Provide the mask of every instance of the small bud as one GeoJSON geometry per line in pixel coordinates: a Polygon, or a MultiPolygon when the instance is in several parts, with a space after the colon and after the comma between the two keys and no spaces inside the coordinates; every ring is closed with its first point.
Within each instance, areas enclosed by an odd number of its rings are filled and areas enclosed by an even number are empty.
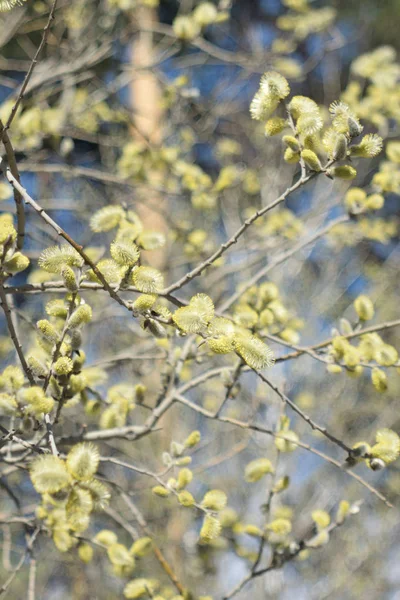
{"type": "MultiPolygon", "coordinates": [[[[3,219],[1,223],[0,234],[0,244],[4,245],[4,244],[8,242],[10,244],[17,238],[17,233],[12,223],[12,217],[10,213],[10,222],[6,222],[5,223],[3,219]]],[[[8,212],[4,214],[9,214],[8,212]]]]}
{"type": "Polygon", "coordinates": [[[110,251],[111,255],[115,262],[119,265],[125,267],[131,267],[135,265],[138,260],[140,256],[140,252],[137,246],[133,243],[120,241],[121,242],[116,241],[111,244],[110,251]]]}
{"type": "Polygon", "coordinates": [[[204,27],[211,24],[215,22],[218,14],[217,8],[213,3],[209,2],[203,2],[194,9],[193,13],[193,17],[200,27],[204,27]]]}
{"type": "Polygon", "coordinates": [[[285,135],[287,136],[283,136],[282,141],[294,152],[299,152],[300,150],[300,145],[297,139],[293,136],[285,135]]]}
{"type": "Polygon", "coordinates": [[[227,501],[227,496],[222,490],[214,489],[206,493],[201,503],[204,508],[215,511],[219,511],[226,507],[227,501]]]}
{"type": "Polygon", "coordinates": [[[280,493],[288,488],[290,484],[290,480],[289,476],[285,476],[281,478],[275,483],[275,484],[272,489],[273,493],[276,494],[280,493]]]}
{"type": "Polygon", "coordinates": [[[32,483],[37,492],[42,494],[49,493],[55,493],[63,489],[69,485],[70,479],[65,463],[62,459],[52,455],[43,455],[33,461],[30,471],[32,483]]]}
{"type": "Polygon", "coordinates": [[[73,362],[70,358],[66,357],[60,357],[55,363],[53,367],[53,372],[60,376],[67,375],[71,373],[73,368],[73,362]]]}
{"type": "Polygon", "coordinates": [[[292,524],[290,520],[285,518],[276,518],[271,522],[266,525],[265,528],[267,532],[272,532],[281,536],[285,536],[289,534],[292,529],[292,524]]]}
{"type": "Polygon", "coordinates": [[[81,347],[82,341],[82,335],[80,331],[75,329],[75,330],[71,331],[70,334],[70,339],[71,349],[73,350],[77,350],[81,347]]]}
{"type": "MultiPolygon", "coordinates": [[[[86,355],[84,351],[80,350],[79,352],[74,355],[73,362],[73,370],[74,374],[78,374],[81,371],[84,364],[86,360],[86,355]]],[[[78,331],[76,330],[75,329],[74,333],[78,331]]]]}
{"type": "Polygon", "coordinates": [[[266,122],[265,127],[265,136],[270,137],[274,136],[282,132],[287,126],[287,120],[277,117],[273,117],[266,122]]]}
{"type": "Polygon", "coordinates": [[[187,468],[184,468],[179,471],[177,482],[177,488],[178,490],[182,490],[191,482],[193,478],[193,474],[191,470],[187,468]]]}
{"type": "Polygon", "coordinates": [[[368,296],[364,295],[359,295],[354,302],[354,307],[359,318],[363,321],[367,321],[373,318],[374,314],[374,306],[371,300],[368,296]]]}
{"type": "Polygon", "coordinates": [[[137,557],[143,557],[147,555],[151,551],[152,547],[152,539],[149,537],[143,537],[136,540],[132,545],[130,549],[130,553],[137,557]]]}
{"type": "Polygon", "coordinates": [[[163,464],[167,467],[171,467],[173,463],[173,461],[171,455],[167,452],[163,452],[162,455],[162,460],[163,464]]]}
{"type": "Polygon", "coordinates": [[[134,302],[132,305],[132,309],[140,313],[148,311],[153,307],[157,300],[157,296],[154,294],[141,294],[134,302]]]}
{"type": "Polygon", "coordinates": [[[329,525],[331,521],[330,516],[326,511],[322,510],[314,510],[311,515],[312,519],[315,523],[318,529],[325,529],[329,525]]]}
{"type": "Polygon", "coordinates": [[[47,375],[48,371],[45,365],[39,360],[34,356],[29,356],[27,360],[29,368],[30,368],[32,372],[35,376],[43,378],[47,375]]]}
{"type": "Polygon", "coordinates": [[[348,122],[349,134],[351,138],[359,136],[362,132],[363,131],[363,127],[356,118],[350,117],[348,118],[348,122]]]}
{"type": "Polygon", "coordinates": [[[178,458],[175,462],[176,465],[179,466],[186,466],[192,463],[192,459],[190,456],[186,456],[184,457],[178,458]]]}
{"type": "Polygon", "coordinates": [[[184,40],[190,40],[194,39],[198,36],[200,32],[200,28],[197,22],[191,17],[182,15],[175,18],[173,22],[173,30],[177,38],[184,40]]]}
{"type": "Polygon", "coordinates": [[[91,307],[87,304],[82,304],[74,311],[70,318],[68,322],[68,329],[74,329],[79,327],[86,323],[90,322],[92,318],[92,311],[91,307]]]}
{"type": "Polygon", "coordinates": [[[341,524],[342,524],[349,513],[350,511],[350,502],[344,500],[340,502],[336,516],[336,523],[341,524]]]}
{"type": "Polygon", "coordinates": [[[298,447],[297,443],[296,443],[299,439],[297,435],[294,431],[288,431],[280,432],[279,437],[275,438],[275,445],[280,452],[291,452],[295,451],[298,447]]]}
{"type": "Polygon", "coordinates": [[[66,462],[69,473],[77,480],[82,481],[90,480],[96,472],[99,464],[99,453],[97,448],[93,443],[84,442],[76,445],[69,451],[66,462]]]}
{"type": "Polygon", "coordinates": [[[351,214],[358,214],[362,212],[366,209],[366,193],[363,189],[356,187],[351,187],[345,195],[344,204],[347,210],[351,214]]]}
{"type": "Polygon", "coordinates": [[[244,525],[243,532],[244,533],[253,537],[261,537],[263,536],[263,532],[259,527],[250,524],[245,526],[244,525]]]}
{"type": "Polygon", "coordinates": [[[93,539],[95,542],[101,544],[105,546],[109,546],[116,543],[118,539],[116,533],[110,530],[104,529],[100,531],[99,531],[93,539]]]}
{"type": "Polygon", "coordinates": [[[274,472],[273,466],[270,460],[266,458],[261,458],[250,462],[246,467],[245,472],[245,477],[246,481],[251,483],[259,481],[264,475],[269,474],[273,474],[274,472]]]}
{"type": "Polygon", "coordinates": [[[366,201],[366,205],[367,209],[373,211],[380,210],[384,205],[385,200],[383,196],[381,194],[375,193],[367,197],[366,201]]]}
{"type": "Polygon", "coordinates": [[[4,270],[8,273],[15,274],[23,271],[29,266],[30,262],[28,258],[19,252],[15,252],[12,257],[4,262],[4,270]]]}
{"type": "Polygon", "coordinates": [[[87,563],[92,562],[91,561],[93,557],[93,548],[88,543],[84,543],[79,546],[78,551],[78,555],[81,561],[87,564],[87,563]]]}
{"type": "Polygon", "coordinates": [[[322,170],[322,167],[319,159],[317,155],[311,150],[306,149],[301,152],[301,156],[306,164],[312,171],[319,172],[322,170]]]}
{"type": "Polygon", "coordinates": [[[332,167],[325,172],[331,177],[346,180],[352,180],[357,176],[357,172],[354,168],[349,165],[342,165],[340,166],[332,167]]]}
{"type": "Polygon", "coordinates": [[[135,558],[130,554],[128,550],[124,545],[119,543],[116,543],[109,546],[107,550],[108,557],[111,563],[114,565],[122,567],[126,567],[132,570],[135,565],[135,558]]]}
{"type": "Polygon", "coordinates": [[[351,369],[356,368],[359,363],[361,359],[361,355],[358,348],[357,348],[353,346],[349,345],[346,350],[343,356],[343,360],[345,364],[345,365],[351,369]]]}
{"type": "Polygon", "coordinates": [[[24,389],[22,394],[25,401],[29,406],[30,411],[39,417],[42,413],[47,414],[53,410],[54,406],[54,402],[53,398],[46,396],[42,388],[38,386],[31,386],[30,388],[24,389]]]}
{"type": "Polygon", "coordinates": [[[173,457],[177,457],[181,456],[184,450],[184,446],[183,445],[176,442],[172,442],[171,445],[170,450],[171,454],[173,457]]]}
{"type": "Polygon", "coordinates": [[[61,275],[65,286],[68,290],[72,292],[76,292],[78,290],[78,286],[75,274],[73,270],[70,266],[66,265],[61,269],[61,275]]]}
{"type": "Polygon", "coordinates": [[[376,444],[371,449],[371,453],[373,457],[382,460],[386,464],[393,462],[400,456],[400,439],[397,433],[392,430],[384,428],[377,431],[376,436],[376,444]]]}
{"type": "Polygon", "coordinates": [[[185,448],[191,448],[197,445],[201,440],[201,435],[199,431],[196,430],[191,432],[187,438],[184,443],[185,448]]]}
{"type": "Polygon", "coordinates": [[[381,470],[385,468],[385,463],[382,459],[376,458],[374,458],[369,461],[369,465],[372,470],[375,471],[381,470]]]}
{"type": "Polygon", "coordinates": [[[73,151],[75,146],[74,143],[73,139],[69,137],[64,137],[61,141],[59,149],[61,157],[66,157],[73,151]]]}
{"type": "Polygon", "coordinates": [[[68,313],[68,307],[64,300],[59,299],[55,299],[48,302],[45,307],[46,313],[50,316],[62,318],[66,318],[68,313]]]}
{"type": "Polygon", "coordinates": [[[162,497],[167,497],[170,495],[170,491],[166,488],[162,486],[156,486],[152,488],[152,493],[157,496],[162,497]]]}
{"type": "Polygon", "coordinates": [[[155,592],[158,586],[158,582],[156,580],[152,580],[143,578],[135,578],[128,583],[125,587],[123,593],[124,597],[128,599],[145,599],[146,597],[151,598],[155,598],[155,592]]]}
{"type": "Polygon", "coordinates": [[[336,364],[328,364],[326,368],[329,373],[334,374],[338,374],[342,373],[343,370],[341,366],[336,364]]]}
{"type": "Polygon", "coordinates": [[[307,547],[314,548],[318,548],[322,546],[327,544],[329,541],[329,532],[326,530],[322,530],[315,536],[306,543],[307,547]]]}
{"type": "Polygon", "coordinates": [[[284,159],[287,163],[292,164],[299,162],[300,158],[300,153],[296,152],[292,152],[294,151],[290,148],[287,148],[285,151],[284,155],[284,159]]]}
{"type": "Polygon", "coordinates": [[[176,490],[177,485],[177,481],[175,478],[171,477],[172,478],[169,478],[167,482],[167,486],[169,490],[176,490]]]}
{"type": "Polygon", "coordinates": [[[375,134],[368,134],[362,139],[360,144],[351,147],[350,152],[351,156],[365,158],[370,158],[374,157],[380,153],[382,149],[382,139],[379,135],[375,134]]]}
{"type": "Polygon", "coordinates": [[[39,330],[42,335],[48,342],[55,343],[59,340],[59,334],[53,325],[47,320],[44,319],[37,322],[37,326],[39,330]]]}
{"type": "Polygon", "coordinates": [[[219,537],[221,530],[221,524],[217,518],[211,515],[207,514],[204,519],[202,527],[200,533],[200,540],[204,543],[208,543],[214,540],[219,537]]]}
{"type": "Polygon", "coordinates": [[[335,143],[332,154],[332,158],[337,161],[345,159],[347,155],[347,139],[345,135],[341,134],[340,134],[338,135],[337,135],[335,143]]]}
{"type": "Polygon", "coordinates": [[[377,368],[373,368],[371,374],[371,379],[372,383],[376,390],[382,393],[386,391],[388,387],[386,372],[381,369],[377,368]]]}
{"type": "Polygon", "coordinates": [[[395,364],[398,360],[398,353],[395,347],[388,344],[382,344],[375,350],[374,357],[377,363],[382,366],[391,366],[395,364]]]}
{"type": "Polygon", "coordinates": [[[186,507],[190,507],[194,505],[195,503],[194,497],[193,497],[191,493],[186,490],[184,490],[178,494],[178,500],[181,505],[186,507]]]}
{"type": "Polygon", "coordinates": [[[137,404],[141,404],[144,401],[145,397],[145,393],[147,390],[146,386],[142,384],[137,384],[134,389],[135,401],[137,404]]]}

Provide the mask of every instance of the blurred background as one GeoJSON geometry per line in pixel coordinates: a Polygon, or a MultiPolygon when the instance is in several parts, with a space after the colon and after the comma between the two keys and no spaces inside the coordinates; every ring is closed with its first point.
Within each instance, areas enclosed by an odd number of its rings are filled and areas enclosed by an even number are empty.
{"type": "MultiPolygon", "coordinates": [[[[198,2],[192,0],[149,2],[60,0],[46,48],[30,82],[22,110],[10,130],[24,186],[64,229],[99,259],[105,256],[114,232],[95,233],[87,226],[93,213],[105,205],[119,204],[136,213],[146,229],[165,233],[167,246],[144,253],[146,263],[161,270],[168,286],[208,256],[239,227],[244,218],[273,200],[292,183],[297,167],[284,162],[280,137],[265,138],[263,126],[250,120],[249,106],[263,72],[274,69],[288,77],[293,94],[307,95],[326,108],[344,93],[351,97],[350,83],[361,79],[350,68],[356,57],[387,45],[399,51],[400,0],[310,1],[311,10],[324,11],[294,32],[283,22],[302,2],[271,0],[222,0],[214,5],[227,16],[205,28],[200,38],[177,39],[175,17],[190,14],[198,2]]],[[[274,461],[279,477],[290,476],[289,488],[273,500],[271,514],[293,514],[293,539],[301,539],[310,531],[312,510],[334,511],[341,500],[362,501],[361,510],[332,535],[329,544],[261,578],[243,590],[237,597],[321,600],[329,598],[400,600],[399,494],[400,475],[397,463],[376,474],[360,464],[355,470],[387,496],[395,506],[392,510],[341,470],[302,449],[278,455],[272,438],[210,421],[178,404],[160,422],[160,431],[138,442],[110,440],[101,451],[162,471],[162,454],[174,440],[180,442],[194,429],[202,431],[202,443],[193,455],[194,491],[200,495],[213,486],[225,490],[241,522],[262,527],[265,517],[260,508],[269,494],[265,483],[249,485],[242,477],[246,463],[263,455],[274,461]]],[[[351,222],[316,241],[268,271],[268,279],[276,284],[294,333],[286,340],[289,346],[317,344],[344,325],[342,319],[357,322],[353,301],[361,293],[369,294],[376,307],[373,324],[399,319],[399,276],[398,195],[388,192],[384,208],[368,222],[351,222]]],[[[175,293],[185,301],[198,292],[207,292],[218,306],[230,301],[235,291],[279,256],[344,214],[343,200],[350,184],[320,177],[289,198],[285,205],[268,214],[204,275],[175,293]]],[[[373,443],[375,430],[386,426],[399,432],[398,372],[390,369],[388,391],[382,396],[371,384],[368,369],[358,378],[327,373],[326,365],[307,354],[296,359],[281,361],[269,372],[271,380],[305,411],[350,445],[364,439],[373,443]]],[[[247,573],[258,541],[226,530],[219,545],[203,547],[196,542],[200,521],[180,506],[151,497],[152,482],[123,469],[104,465],[101,473],[131,493],[180,576],[197,594],[221,598],[247,573]]],[[[146,404],[154,407],[167,360],[186,342],[181,337],[164,344],[154,339],[101,291],[83,293],[95,312],[84,341],[93,398],[106,397],[108,387],[120,382],[146,385],[146,404]]],[[[51,540],[39,542],[37,598],[89,600],[122,597],[123,582],[109,571],[107,561],[99,555],[84,569],[74,553],[58,554],[51,540]]],[[[4,120],[38,45],[50,6],[45,1],[30,1],[0,16],[0,117],[4,120]]],[[[226,409],[228,416],[258,420],[273,429],[285,409],[278,397],[251,373],[244,373],[226,409]]],[[[28,211],[26,250],[32,268],[12,278],[12,286],[42,283],[36,261],[43,248],[59,243],[56,236],[33,211],[28,211]]],[[[35,321],[42,317],[45,302],[59,295],[27,292],[12,295],[26,347],[34,346],[35,321]]],[[[344,454],[290,411],[291,427],[302,441],[342,462],[344,454]]],[[[208,410],[215,410],[224,395],[227,382],[212,378],[187,396],[208,410]]],[[[206,352],[183,365],[182,383],[213,366],[232,365],[232,356],[210,357],[206,352]]],[[[385,138],[396,139],[400,107],[391,101],[392,114],[364,121],[366,132],[379,131],[385,138]]],[[[14,564],[23,535],[16,525],[3,525],[3,578],[10,560],[14,564]]],[[[95,429],[99,420],[86,412],[82,402],[66,413],[62,434],[75,433],[82,422],[95,429]]],[[[8,480],[29,510],[37,500],[23,472],[12,473],[8,480]]],[[[372,178],[379,168],[379,159],[361,162],[355,185],[370,190],[372,178]]],[[[16,360],[2,319],[0,347],[4,367],[16,360]]],[[[28,575],[23,569],[8,594],[10,598],[24,598],[28,575]]],[[[114,526],[111,515],[96,515],[93,531],[114,526]]],[[[116,494],[111,505],[126,520],[132,519],[116,494]]],[[[138,406],[129,418],[132,424],[146,419],[146,408],[138,406]]],[[[10,190],[3,192],[2,210],[14,212],[10,190]]],[[[397,346],[398,328],[381,333],[386,342],[397,346]]],[[[270,343],[279,358],[291,350],[279,341],[270,343]]],[[[9,496],[0,489],[1,513],[10,508],[9,496]]],[[[361,80],[362,93],[372,82],[361,80]]],[[[281,328],[269,332],[280,338],[281,328]]],[[[121,528],[121,540],[130,536],[121,528]]]]}

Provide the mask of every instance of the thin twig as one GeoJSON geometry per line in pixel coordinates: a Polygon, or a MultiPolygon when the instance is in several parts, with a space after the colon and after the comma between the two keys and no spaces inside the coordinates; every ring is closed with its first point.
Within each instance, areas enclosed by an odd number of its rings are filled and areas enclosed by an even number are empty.
{"type": "Polygon", "coordinates": [[[352,454],[352,449],[322,426],[318,424],[314,421],[306,414],[285,394],[259,371],[255,371],[259,378],[271,388],[281,399],[284,402],[306,422],[310,425],[312,429],[320,432],[328,439],[334,443],[350,455],[352,454]]]}
{"type": "MultiPolygon", "coordinates": [[[[175,397],[178,402],[201,414],[207,418],[226,423],[245,429],[251,430],[266,434],[278,439],[285,439],[285,435],[276,432],[254,423],[244,422],[240,420],[222,416],[216,418],[215,414],[192,402],[180,394],[177,394],[175,397]]],[[[292,443],[319,457],[333,465],[351,477],[355,479],[383,502],[390,508],[394,507],[386,498],[386,497],[358,475],[343,466],[343,464],[322,452],[299,440],[292,443]]]]}
{"type": "Polygon", "coordinates": [[[308,238],[300,242],[278,256],[252,276],[245,284],[240,286],[240,289],[233,294],[222,305],[218,307],[219,312],[222,313],[228,310],[233,304],[239,300],[246,291],[269,273],[272,269],[281,264],[307,246],[329,233],[332,229],[338,225],[349,221],[348,215],[343,215],[331,221],[324,227],[308,238]]]}
{"type": "MultiPolygon", "coordinates": [[[[31,283],[11,286],[8,285],[4,287],[6,294],[47,293],[58,293],[63,292],[68,293],[69,290],[65,287],[65,283],[62,281],[49,281],[45,282],[31,283]]],[[[104,290],[104,286],[100,283],[86,281],[82,281],[80,284],[80,291],[84,290],[91,291],[99,291],[104,290]]],[[[178,307],[186,306],[188,302],[184,300],[167,293],[159,292],[158,295],[165,298],[178,307]]],[[[126,292],[133,292],[138,294],[142,293],[134,286],[130,285],[123,288],[121,291],[126,292]]]]}
{"type": "Polygon", "coordinates": [[[304,178],[300,177],[293,185],[289,187],[275,200],[266,206],[253,213],[228,240],[221,245],[216,251],[200,264],[176,282],[172,284],[164,290],[164,293],[170,293],[182,287],[198,276],[208,267],[224,254],[231,246],[235,244],[238,240],[248,229],[251,225],[265,214],[280,204],[292,193],[301,187],[315,176],[314,172],[304,178]]]}
{"type": "Polygon", "coordinates": [[[36,560],[33,556],[31,556],[30,561],[29,577],[28,584],[28,593],[27,600],[35,600],[36,574],[37,569],[35,568],[37,567],[36,560]]]}
{"type": "MultiPolygon", "coordinates": [[[[25,215],[24,206],[20,192],[13,186],[13,194],[16,207],[17,221],[17,247],[20,251],[23,248],[25,235],[25,215]]],[[[0,120],[0,134],[6,153],[9,168],[16,181],[20,182],[20,176],[14,150],[11,142],[9,138],[8,133],[4,128],[2,121],[0,120]]],[[[1,163],[1,157],[0,159],[0,165],[1,163]]]]}
{"type": "Polygon", "coordinates": [[[9,577],[0,588],[0,595],[4,594],[8,589],[19,572],[23,565],[26,559],[31,552],[34,543],[41,529],[37,528],[29,539],[26,548],[25,552],[22,554],[21,558],[16,567],[9,577]]]}
{"type": "Polygon", "coordinates": [[[13,323],[12,318],[11,312],[8,304],[6,295],[4,289],[4,283],[2,278],[0,276],[0,295],[1,305],[3,309],[5,316],[7,325],[10,335],[11,339],[13,343],[22,367],[29,381],[32,386],[36,384],[33,374],[27,363],[13,323]]]}
{"type": "Polygon", "coordinates": [[[154,541],[153,535],[148,526],[147,523],[142,514],[126,493],[121,492],[121,497],[137,520],[138,523],[146,535],[152,538],[153,544],[153,550],[158,561],[180,594],[185,594],[185,588],[180,582],[172,567],[163,554],[160,549],[154,541]]]}
{"type": "Polygon", "coordinates": [[[4,127],[1,140],[4,141],[4,135],[10,127],[24,96],[28,84],[35,68],[38,62],[38,59],[43,48],[46,44],[52,22],[54,19],[54,15],[57,3],[58,0],[54,0],[54,1],[49,14],[48,20],[43,30],[42,39],[32,60],[30,66],[22,84],[18,96],[4,127]]]}
{"type": "Polygon", "coordinates": [[[90,266],[94,273],[100,281],[105,289],[116,302],[125,308],[130,309],[127,305],[108,282],[96,265],[84,251],[82,247],[69,236],[44,210],[28,193],[20,184],[12,174],[8,168],[7,170],[7,178],[11,185],[17,189],[27,204],[33,207],[36,212],[42,217],[44,221],[52,227],[57,233],[61,237],[78,252],[86,265],[90,266]]]}

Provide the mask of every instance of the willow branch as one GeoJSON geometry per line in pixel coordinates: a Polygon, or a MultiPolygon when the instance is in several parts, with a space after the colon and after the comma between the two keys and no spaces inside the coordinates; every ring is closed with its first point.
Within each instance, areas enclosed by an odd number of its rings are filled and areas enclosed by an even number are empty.
{"type": "Polygon", "coordinates": [[[153,542],[153,550],[158,561],[180,594],[185,594],[185,589],[179,580],[173,569],[161,551],[159,547],[155,544],[152,532],[149,530],[147,523],[142,514],[126,493],[121,492],[121,497],[124,501],[136,519],[145,534],[151,538],[153,542]]]}
{"type": "Polygon", "coordinates": [[[23,198],[26,204],[30,205],[43,219],[46,223],[52,227],[57,233],[61,237],[78,252],[86,265],[90,266],[93,271],[102,284],[104,288],[115,301],[126,309],[131,310],[128,306],[116,292],[103,275],[96,265],[84,251],[82,246],[73,240],[44,210],[28,193],[20,184],[12,174],[8,168],[7,171],[7,178],[13,187],[17,189],[23,198]]]}
{"type": "Polygon", "coordinates": [[[347,215],[343,215],[333,220],[320,230],[305,240],[301,241],[290,249],[279,255],[264,267],[261,269],[252,277],[236,292],[219,307],[219,311],[223,313],[229,309],[248,289],[254,285],[265,276],[273,269],[295,255],[304,248],[316,241],[327,234],[337,225],[348,222],[350,220],[347,215]]]}
{"type": "MultiPolygon", "coordinates": [[[[24,206],[20,192],[13,186],[13,194],[16,207],[17,223],[17,247],[20,251],[24,246],[25,229],[25,215],[24,206]]],[[[6,153],[9,168],[12,174],[18,183],[20,182],[20,176],[14,150],[7,131],[4,128],[4,126],[0,118],[0,134],[6,153]]],[[[1,157],[0,162],[1,164],[1,157]]]]}
{"type": "Polygon", "coordinates": [[[57,3],[58,0],[54,0],[54,1],[49,14],[48,20],[44,28],[41,41],[31,62],[27,73],[26,74],[17,98],[13,106],[10,114],[4,127],[2,135],[2,140],[4,139],[4,135],[10,127],[20,105],[24,96],[25,92],[34,70],[38,62],[39,56],[47,41],[51,25],[54,19],[54,15],[57,3]]]}
{"type": "Polygon", "coordinates": [[[292,193],[301,187],[316,175],[311,174],[305,177],[301,177],[291,186],[286,189],[279,197],[269,204],[255,212],[247,219],[244,222],[238,230],[211,255],[200,264],[176,282],[172,284],[164,290],[164,293],[170,293],[184,286],[197,276],[201,275],[204,270],[212,264],[226,252],[232,245],[236,244],[238,240],[248,229],[252,224],[268,212],[280,204],[292,193]]]}
{"type": "MultiPolygon", "coordinates": [[[[240,428],[260,432],[278,439],[285,439],[284,434],[277,433],[272,430],[257,424],[243,421],[228,417],[222,416],[216,417],[215,414],[202,407],[197,405],[182,395],[176,393],[175,399],[180,403],[209,419],[215,420],[220,422],[227,423],[240,428]]],[[[386,497],[361,477],[352,471],[344,467],[343,464],[324,453],[297,439],[293,444],[321,458],[325,461],[331,464],[356,480],[390,508],[394,506],[388,501],[386,497]]]]}
{"type": "MultiPolygon", "coordinates": [[[[32,294],[68,292],[64,282],[60,280],[61,281],[51,281],[25,284],[10,286],[4,286],[5,293],[8,294],[32,294]]],[[[104,290],[104,286],[100,283],[84,281],[79,284],[80,290],[95,291],[104,290]]],[[[188,302],[173,295],[161,292],[157,294],[166,299],[179,308],[188,304],[188,302]]],[[[131,292],[139,294],[141,293],[136,287],[130,285],[119,290],[122,292],[131,292]]],[[[117,291],[115,287],[113,291],[117,291]]],[[[114,288],[111,284],[110,287],[114,288]]]]}
{"type": "Polygon", "coordinates": [[[32,386],[36,384],[34,377],[28,365],[23,352],[21,343],[20,343],[14,326],[10,309],[8,304],[7,299],[4,288],[4,283],[2,278],[0,276],[0,295],[1,305],[3,309],[6,320],[7,326],[9,333],[22,367],[29,381],[32,386]]]}
{"type": "Polygon", "coordinates": [[[295,412],[306,422],[309,424],[312,429],[318,431],[328,439],[334,443],[350,455],[352,454],[352,449],[322,426],[318,424],[314,421],[306,414],[287,396],[274,384],[259,371],[255,371],[259,378],[271,388],[279,397],[287,405],[295,412]]]}
{"type": "Polygon", "coordinates": [[[26,549],[16,567],[9,577],[0,588],[0,595],[6,593],[8,589],[19,572],[24,564],[26,559],[31,552],[35,541],[39,533],[40,529],[36,529],[32,535],[29,539],[27,543],[26,549]]]}
{"type": "MultiPolygon", "coordinates": [[[[359,337],[363,335],[380,331],[384,331],[392,328],[400,326],[400,319],[389,321],[375,325],[370,326],[350,333],[341,335],[341,338],[350,340],[359,337]]],[[[300,348],[296,351],[277,358],[275,362],[282,362],[288,360],[294,359],[304,354],[325,348],[331,344],[334,338],[330,338],[323,341],[305,348],[300,348]]]]}

